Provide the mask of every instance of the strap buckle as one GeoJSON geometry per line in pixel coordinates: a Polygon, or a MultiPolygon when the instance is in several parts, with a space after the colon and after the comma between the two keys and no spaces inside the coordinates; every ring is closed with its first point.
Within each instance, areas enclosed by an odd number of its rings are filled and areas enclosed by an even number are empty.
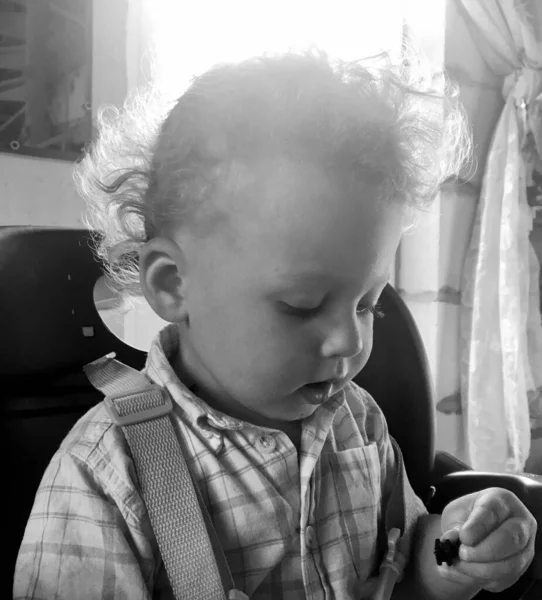
{"type": "Polygon", "coordinates": [[[173,410],[173,405],[169,394],[159,386],[155,385],[151,385],[141,390],[137,390],[127,393],[106,396],[104,400],[105,407],[109,415],[115,424],[122,427],[135,424],[140,423],[169,415],[173,410]],[[151,399],[155,404],[152,408],[141,410],[132,410],[138,399],[142,397],[148,398],[151,394],[151,399]],[[115,403],[121,401],[127,404],[130,411],[124,415],[119,414],[118,409],[115,403]]]}

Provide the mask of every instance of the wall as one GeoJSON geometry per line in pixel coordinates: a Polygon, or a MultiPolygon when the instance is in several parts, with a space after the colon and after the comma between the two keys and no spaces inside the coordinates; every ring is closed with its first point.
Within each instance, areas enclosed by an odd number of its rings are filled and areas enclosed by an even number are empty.
{"type": "MultiPolygon", "coordinates": [[[[77,193],[72,179],[73,162],[20,156],[5,153],[0,155],[0,225],[24,225],[74,227],[81,227],[85,204],[77,193]]],[[[126,0],[93,0],[92,104],[92,113],[95,118],[101,106],[109,104],[121,106],[128,92],[148,79],[149,67],[143,60],[143,55],[149,44],[140,3],[130,3],[126,0]]],[[[128,343],[138,348],[147,349],[156,331],[165,324],[157,318],[146,304],[137,304],[131,312],[123,313],[108,309],[100,310],[100,314],[109,328],[128,343]]]]}
{"type": "MultiPolygon", "coordinates": [[[[81,214],[84,209],[84,203],[75,190],[72,180],[72,170],[73,166],[71,162],[6,154],[0,154],[0,225],[29,225],[74,227],[81,226],[81,214]]],[[[127,6],[126,0],[93,0],[93,29],[92,108],[94,117],[99,106],[106,103],[121,104],[127,91],[125,39],[127,6]]]]}

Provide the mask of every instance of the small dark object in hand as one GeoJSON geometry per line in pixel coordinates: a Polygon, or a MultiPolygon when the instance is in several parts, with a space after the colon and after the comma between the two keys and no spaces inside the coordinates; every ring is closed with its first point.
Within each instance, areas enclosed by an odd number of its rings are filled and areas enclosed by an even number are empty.
{"type": "Polygon", "coordinates": [[[440,567],[445,561],[448,566],[452,566],[453,562],[453,559],[459,557],[459,550],[460,542],[459,540],[455,541],[449,540],[447,539],[441,542],[440,539],[435,539],[435,545],[434,552],[437,563],[440,567]]]}

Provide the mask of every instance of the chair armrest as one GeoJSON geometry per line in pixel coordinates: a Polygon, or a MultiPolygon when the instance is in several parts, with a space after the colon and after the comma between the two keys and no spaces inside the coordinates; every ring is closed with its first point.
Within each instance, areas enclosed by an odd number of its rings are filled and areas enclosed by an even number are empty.
{"type": "Polygon", "coordinates": [[[504,488],[515,493],[533,515],[538,523],[538,529],[535,543],[536,555],[533,564],[533,573],[535,578],[542,579],[542,476],[527,474],[514,474],[479,472],[471,470],[464,470],[445,475],[437,484],[435,493],[428,506],[430,512],[439,514],[449,502],[461,496],[492,487],[499,487],[504,488]]]}
{"type": "Polygon", "coordinates": [[[448,474],[460,471],[473,470],[470,466],[453,455],[445,451],[440,450],[436,452],[435,457],[434,466],[432,474],[432,485],[436,486],[440,480],[448,474]]]}

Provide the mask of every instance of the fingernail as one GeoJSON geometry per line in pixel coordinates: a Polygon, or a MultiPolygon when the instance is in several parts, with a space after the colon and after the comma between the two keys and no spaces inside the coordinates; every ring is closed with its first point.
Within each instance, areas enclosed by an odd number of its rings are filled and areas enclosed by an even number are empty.
{"type": "Polygon", "coordinates": [[[441,539],[440,537],[441,541],[443,541],[448,540],[454,543],[458,541],[459,541],[459,529],[455,528],[449,530],[442,534],[441,539]]]}

